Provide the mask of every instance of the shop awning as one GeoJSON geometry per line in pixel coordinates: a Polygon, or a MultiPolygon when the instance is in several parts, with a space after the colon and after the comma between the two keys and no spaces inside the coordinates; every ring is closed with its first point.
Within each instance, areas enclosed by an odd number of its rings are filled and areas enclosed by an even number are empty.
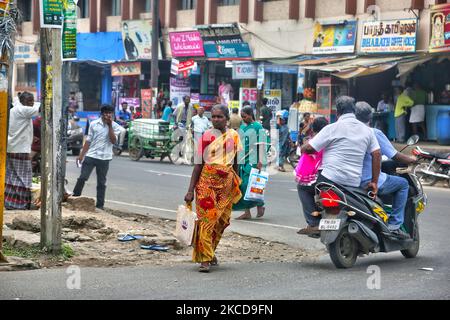
{"type": "Polygon", "coordinates": [[[347,79],[357,77],[366,76],[383,72],[398,65],[407,63],[418,62],[413,67],[428,60],[427,57],[411,55],[409,56],[400,56],[378,57],[360,57],[343,61],[340,61],[326,65],[316,66],[305,66],[304,68],[308,70],[313,70],[332,73],[335,76],[343,79],[347,79]]]}
{"type": "Polygon", "coordinates": [[[125,59],[125,53],[123,45],[122,36],[121,32],[101,32],[97,33],[77,33],[77,61],[84,61],[113,62],[120,61],[125,59]]]}

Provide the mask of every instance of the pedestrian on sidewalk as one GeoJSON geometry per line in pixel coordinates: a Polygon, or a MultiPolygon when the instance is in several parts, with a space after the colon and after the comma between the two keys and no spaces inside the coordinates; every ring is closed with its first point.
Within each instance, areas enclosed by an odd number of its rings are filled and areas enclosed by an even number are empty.
{"type": "MultiPolygon", "coordinates": [[[[400,143],[404,143],[406,139],[406,132],[407,112],[407,108],[413,107],[414,102],[411,98],[411,89],[407,88],[398,96],[395,108],[394,116],[395,118],[396,140],[400,143]]],[[[402,88],[398,88],[397,90],[402,90],[402,88]]]]}
{"type": "Polygon", "coordinates": [[[197,151],[202,157],[202,163],[194,166],[189,188],[184,200],[189,204],[194,200],[194,191],[196,200],[196,209],[198,220],[195,228],[193,240],[193,261],[200,264],[199,272],[209,272],[211,266],[217,265],[217,260],[215,252],[224,231],[229,224],[233,204],[238,202],[241,197],[239,186],[241,181],[237,174],[237,155],[242,149],[239,135],[235,130],[226,128],[229,117],[229,110],[227,106],[217,105],[212,108],[212,123],[214,128],[205,132],[200,143],[197,151]]]}
{"type": "Polygon", "coordinates": [[[19,97],[19,101],[15,101],[10,113],[8,136],[6,166],[5,197],[4,207],[8,210],[12,210],[17,209],[22,210],[26,210],[30,209],[31,199],[32,175],[32,165],[30,156],[33,139],[33,128],[32,117],[39,115],[40,103],[34,103],[34,96],[28,92],[22,92],[19,97]]]}
{"type": "MultiPolygon", "coordinates": [[[[308,227],[300,229],[297,233],[301,235],[308,235],[313,236],[317,234],[320,220],[320,212],[317,206],[314,198],[315,196],[315,187],[317,179],[322,168],[323,150],[310,154],[304,153],[299,160],[299,162],[295,170],[298,194],[302,207],[304,216],[308,227]]],[[[318,117],[313,122],[311,126],[312,132],[311,138],[318,134],[329,122],[323,117],[318,117]]]]}
{"type": "MultiPolygon", "coordinates": [[[[260,170],[263,168],[263,160],[265,163],[265,159],[260,159],[261,154],[265,155],[265,152],[260,152],[260,148],[264,149],[265,146],[255,145],[255,143],[264,142],[267,140],[264,129],[260,123],[255,121],[253,110],[252,106],[247,106],[242,109],[241,114],[243,121],[243,123],[240,128],[240,132],[244,141],[244,158],[239,160],[239,175],[242,180],[240,187],[241,193],[244,195],[247,189],[248,184],[252,168],[256,168],[260,170]]],[[[265,209],[263,201],[254,201],[246,200],[242,197],[239,202],[233,205],[233,211],[240,211],[244,210],[246,212],[236,219],[250,219],[252,218],[250,210],[252,208],[257,207],[257,217],[260,218],[264,215],[265,209]]]]}
{"type": "Polygon", "coordinates": [[[114,108],[107,104],[101,106],[101,117],[90,124],[89,131],[83,148],[77,160],[82,163],[81,174],[77,181],[76,185],[73,192],[73,196],[81,196],[85,183],[88,179],[94,168],[96,169],[97,179],[97,197],[96,208],[103,210],[105,201],[106,183],[106,178],[109,167],[109,163],[112,159],[113,153],[113,146],[116,142],[121,128],[118,124],[113,121],[114,108]]]}
{"type": "Polygon", "coordinates": [[[286,172],[285,167],[284,169],[284,164],[289,154],[292,142],[290,138],[289,129],[287,124],[289,116],[289,112],[287,110],[283,110],[278,112],[277,123],[277,127],[279,135],[278,161],[278,171],[282,172],[286,172]]]}

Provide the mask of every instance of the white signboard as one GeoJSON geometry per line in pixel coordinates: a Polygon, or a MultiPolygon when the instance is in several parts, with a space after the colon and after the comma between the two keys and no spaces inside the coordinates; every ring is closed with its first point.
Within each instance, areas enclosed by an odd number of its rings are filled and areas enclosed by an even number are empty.
{"type": "Polygon", "coordinates": [[[258,75],[258,69],[256,65],[250,62],[243,62],[245,63],[240,62],[236,62],[234,63],[233,64],[233,79],[238,80],[253,79],[257,79],[258,75]]]}
{"type": "Polygon", "coordinates": [[[258,65],[257,74],[257,89],[260,90],[261,90],[264,84],[265,72],[264,68],[264,64],[262,63],[258,65]]]}
{"type": "Polygon", "coordinates": [[[268,101],[267,106],[274,112],[279,111],[281,110],[282,98],[282,91],[277,89],[278,90],[264,90],[264,97],[268,99],[268,101]]]}

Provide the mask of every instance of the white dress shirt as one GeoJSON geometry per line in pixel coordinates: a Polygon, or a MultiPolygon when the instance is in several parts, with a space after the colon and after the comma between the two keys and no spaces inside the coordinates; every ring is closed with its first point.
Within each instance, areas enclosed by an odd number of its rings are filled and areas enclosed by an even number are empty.
{"type": "MultiPolygon", "coordinates": [[[[102,117],[90,123],[88,135],[86,138],[86,141],[91,143],[88,151],[85,157],[89,157],[101,160],[112,160],[113,154],[113,145],[111,142],[109,135],[109,126],[103,122],[102,117]]],[[[113,121],[112,126],[116,139],[121,131],[121,127],[113,121]]]]}

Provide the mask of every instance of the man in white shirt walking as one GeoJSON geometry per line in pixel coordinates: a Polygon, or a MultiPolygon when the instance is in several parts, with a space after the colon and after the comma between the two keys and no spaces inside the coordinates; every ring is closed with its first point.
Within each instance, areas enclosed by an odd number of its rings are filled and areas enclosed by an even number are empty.
{"type": "Polygon", "coordinates": [[[196,137],[201,137],[206,130],[211,126],[211,122],[209,120],[205,115],[204,117],[204,108],[202,107],[198,107],[196,116],[192,117],[192,124],[195,138],[196,137]]]}
{"type": "Polygon", "coordinates": [[[73,196],[80,196],[84,187],[85,183],[88,179],[94,168],[96,168],[97,180],[97,200],[96,207],[103,210],[105,200],[106,184],[106,177],[109,167],[109,163],[112,159],[113,151],[113,146],[116,142],[120,131],[120,126],[113,121],[114,108],[108,104],[101,107],[101,117],[90,124],[88,136],[81,152],[77,160],[78,162],[82,163],[81,174],[77,181],[76,185],[73,192],[73,196]]]}
{"type": "Polygon", "coordinates": [[[40,103],[35,103],[33,95],[28,92],[23,92],[19,97],[19,101],[15,101],[10,112],[7,153],[5,192],[5,202],[4,204],[6,209],[29,209],[31,201],[32,171],[32,166],[30,156],[33,137],[33,132],[32,117],[39,115],[40,103]]]}

